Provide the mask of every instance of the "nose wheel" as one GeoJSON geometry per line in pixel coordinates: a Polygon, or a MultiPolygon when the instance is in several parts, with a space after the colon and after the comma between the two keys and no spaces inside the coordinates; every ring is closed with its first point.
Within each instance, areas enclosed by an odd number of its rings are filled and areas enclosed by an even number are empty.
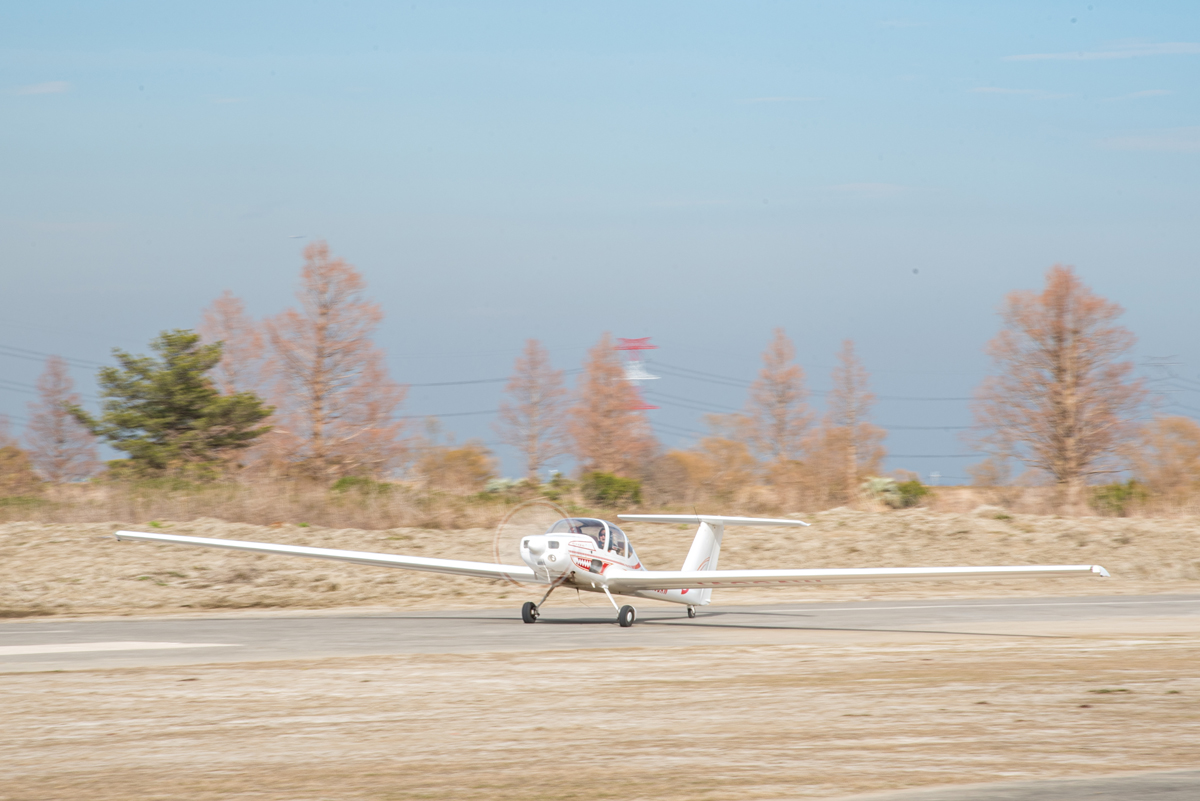
{"type": "Polygon", "coordinates": [[[697,611],[695,606],[689,605],[687,608],[687,612],[688,618],[693,619],[697,616],[697,611]]]}
{"type": "Polygon", "coordinates": [[[536,622],[540,614],[538,606],[532,602],[527,602],[523,604],[521,613],[523,622],[527,624],[531,624],[536,622]]]}

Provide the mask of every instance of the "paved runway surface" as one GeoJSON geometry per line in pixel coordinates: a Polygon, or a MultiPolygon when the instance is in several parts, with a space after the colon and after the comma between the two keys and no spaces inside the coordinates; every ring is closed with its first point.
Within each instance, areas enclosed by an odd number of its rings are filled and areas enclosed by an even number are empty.
{"type": "Polygon", "coordinates": [[[841,801],[1196,801],[1200,796],[1200,770],[1154,772],[1135,775],[1104,777],[1093,779],[1036,781],[964,786],[934,790],[914,790],[892,793],[861,795],[846,798],[841,801]]]}
{"type": "Polygon", "coordinates": [[[1137,631],[1164,620],[1173,630],[1200,631],[1200,596],[1100,596],[1076,598],[902,601],[701,608],[698,618],[689,621],[682,607],[660,605],[640,607],[638,622],[631,629],[618,628],[612,608],[548,605],[541,620],[532,626],[521,623],[518,609],[450,612],[411,612],[388,614],[278,614],[252,617],[152,618],[121,620],[25,620],[0,623],[0,672],[77,669],[411,653],[447,653],[823,642],[942,637],[991,638],[1063,636],[1112,630],[1137,631]]]}
{"type": "MultiPolygon", "coordinates": [[[[387,614],[305,613],[99,620],[30,619],[0,622],[0,673],[251,661],[419,653],[466,653],[719,645],[784,644],[974,638],[1082,637],[1119,633],[1132,636],[1153,631],[1190,634],[1200,631],[1200,595],[1027,599],[894,601],[702,608],[697,619],[688,620],[682,607],[643,604],[634,628],[620,629],[610,608],[547,605],[543,618],[534,626],[521,623],[518,609],[452,612],[410,612],[387,614]]],[[[1096,801],[1104,800],[1177,801],[1200,799],[1200,769],[1069,781],[1024,782],[857,796],[857,801],[1096,801]]]]}

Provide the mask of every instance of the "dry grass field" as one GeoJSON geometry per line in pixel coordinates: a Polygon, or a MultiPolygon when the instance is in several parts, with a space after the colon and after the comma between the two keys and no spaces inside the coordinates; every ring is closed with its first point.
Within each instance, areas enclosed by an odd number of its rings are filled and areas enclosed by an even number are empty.
{"type": "MultiPolygon", "coordinates": [[[[494,531],[490,529],[442,530],[414,529],[364,530],[237,524],[202,518],[188,522],[160,523],[160,528],[128,523],[74,524],[0,523],[0,616],[180,613],[226,609],[290,609],[343,608],[439,609],[517,606],[531,591],[505,584],[304,559],[258,555],[177,546],[116,542],[111,535],[117,528],[491,561],[494,531]]],[[[970,513],[944,513],[919,509],[879,514],[837,509],[807,517],[814,524],[808,529],[732,528],[726,533],[721,568],[885,566],[1096,563],[1108,568],[1114,578],[980,583],[858,585],[783,591],[750,590],[717,592],[714,604],[836,599],[1186,592],[1200,590],[1200,518],[1069,518],[1011,514],[993,507],[981,507],[970,513]]],[[[643,562],[652,568],[678,568],[690,543],[694,527],[638,524],[627,526],[643,562]]],[[[560,593],[553,603],[577,603],[573,596],[560,593]]]]}

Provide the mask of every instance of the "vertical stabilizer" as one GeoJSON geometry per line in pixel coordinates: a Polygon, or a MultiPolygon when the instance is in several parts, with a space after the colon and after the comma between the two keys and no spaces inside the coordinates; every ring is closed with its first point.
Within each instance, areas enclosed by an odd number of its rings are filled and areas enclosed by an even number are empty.
{"type": "MultiPolygon", "coordinates": [[[[681,569],[685,571],[711,571],[717,569],[724,528],[723,524],[701,521],[697,532],[681,569]]],[[[708,603],[712,592],[710,588],[689,591],[696,593],[696,599],[691,602],[695,605],[704,605],[708,603]]]]}

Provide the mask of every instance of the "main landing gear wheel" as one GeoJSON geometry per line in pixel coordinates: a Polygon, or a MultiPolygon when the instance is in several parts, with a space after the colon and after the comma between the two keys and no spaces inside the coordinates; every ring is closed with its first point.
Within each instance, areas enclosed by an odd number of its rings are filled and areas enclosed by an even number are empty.
{"type": "Polygon", "coordinates": [[[687,612],[688,618],[693,619],[697,616],[697,611],[695,606],[689,605],[687,608],[687,612]]]}
{"type": "Polygon", "coordinates": [[[522,607],[522,618],[525,624],[531,624],[536,622],[540,614],[537,605],[532,602],[525,602],[522,607]]]}
{"type": "Polygon", "coordinates": [[[618,615],[618,622],[621,627],[628,627],[632,626],[636,617],[636,611],[634,607],[630,605],[625,605],[620,608],[618,615]]]}

